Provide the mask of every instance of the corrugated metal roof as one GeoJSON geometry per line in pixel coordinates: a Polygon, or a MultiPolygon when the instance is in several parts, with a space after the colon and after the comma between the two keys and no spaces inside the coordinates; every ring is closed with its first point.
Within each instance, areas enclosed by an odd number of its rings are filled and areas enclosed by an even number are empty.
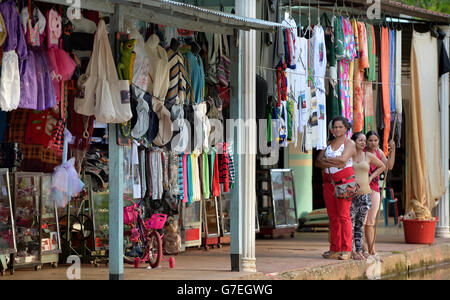
{"type": "Polygon", "coordinates": [[[116,1],[112,2],[122,3],[127,2],[136,5],[140,5],[158,10],[158,12],[165,12],[169,14],[175,12],[191,17],[195,17],[198,21],[209,22],[213,22],[239,29],[247,30],[252,29],[266,31],[273,31],[279,28],[287,28],[283,24],[262,20],[260,19],[244,17],[216,10],[208,9],[185,3],[169,0],[138,0],[116,1]]]}

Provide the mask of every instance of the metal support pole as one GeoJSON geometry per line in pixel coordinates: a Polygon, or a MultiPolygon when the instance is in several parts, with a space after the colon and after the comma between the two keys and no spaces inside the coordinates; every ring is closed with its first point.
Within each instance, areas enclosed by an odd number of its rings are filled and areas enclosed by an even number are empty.
{"type": "MultiPolygon", "coordinates": [[[[441,76],[439,80],[439,94],[441,133],[441,157],[445,188],[445,193],[440,200],[437,209],[437,215],[439,219],[436,226],[436,237],[450,238],[450,208],[449,185],[449,134],[449,72],[441,76]]],[[[450,47],[450,26],[442,28],[446,33],[446,36],[443,41],[448,54],[450,47]]]]}
{"type": "MultiPolygon", "coordinates": [[[[242,205],[242,186],[239,179],[242,178],[242,161],[240,156],[242,143],[241,124],[239,123],[238,127],[236,131],[234,126],[231,128],[227,128],[227,135],[236,137],[233,142],[235,155],[234,159],[235,167],[235,186],[231,192],[230,207],[230,248],[231,270],[237,272],[242,271],[242,231],[243,223],[241,222],[243,210],[242,205]]],[[[235,120],[241,119],[241,93],[242,87],[241,83],[242,77],[241,68],[242,58],[240,45],[241,37],[241,32],[236,30],[236,34],[232,36],[230,45],[231,65],[230,99],[230,119],[235,120]]]]}
{"type": "MultiPolygon", "coordinates": [[[[240,47],[242,47],[242,63],[241,67],[242,77],[242,100],[241,98],[242,119],[245,125],[241,127],[242,140],[242,152],[239,153],[242,172],[239,180],[242,187],[242,193],[243,211],[241,220],[243,228],[243,242],[242,263],[243,271],[250,272],[256,272],[255,244],[256,210],[256,149],[257,141],[256,137],[257,133],[256,126],[256,33],[254,29],[249,31],[241,32],[242,35],[240,47]]],[[[256,18],[256,0],[236,1],[236,14],[245,17],[256,18]]]]}
{"type": "MultiPolygon", "coordinates": [[[[109,280],[123,280],[123,274],[124,270],[123,261],[123,174],[123,146],[117,145],[117,137],[116,124],[109,124],[108,130],[109,150],[109,280]]],[[[116,5],[114,14],[111,18],[110,25],[110,44],[114,45],[114,35],[123,28],[123,16],[120,5],[116,5]]]]}

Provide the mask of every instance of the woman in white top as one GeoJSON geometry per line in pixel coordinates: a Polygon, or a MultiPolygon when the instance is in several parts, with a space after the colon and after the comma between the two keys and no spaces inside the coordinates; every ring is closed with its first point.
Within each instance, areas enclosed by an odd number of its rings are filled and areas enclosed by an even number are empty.
{"type": "Polygon", "coordinates": [[[323,193],[329,219],[330,229],[330,250],[324,253],[323,257],[329,259],[337,259],[346,260],[351,258],[352,244],[352,223],[350,215],[351,198],[347,200],[335,198],[333,180],[336,184],[344,180],[348,182],[354,181],[353,161],[352,157],[355,153],[355,143],[345,136],[350,127],[348,120],[344,117],[338,116],[331,121],[331,132],[334,137],[329,143],[327,148],[321,151],[316,161],[316,166],[323,169],[323,193]]]}

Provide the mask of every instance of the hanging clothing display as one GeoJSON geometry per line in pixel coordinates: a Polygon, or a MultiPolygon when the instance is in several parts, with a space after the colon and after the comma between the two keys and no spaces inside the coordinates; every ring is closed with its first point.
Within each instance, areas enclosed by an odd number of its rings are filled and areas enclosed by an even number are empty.
{"type": "Polygon", "coordinates": [[[363,92],[364,106],[364,129],[366,133],[371,130],[375,130],[374,119],[373,92],[373,85],[372,81],[376,81],[376,67],[375,63],[376,57],[376,42],[374,30],[373,25],[369,24],[366,24],[367,36],[368,61],[369,63],[367,67],[364,72],[363,92]]]}
{"type": "Polygon", "coordinates": [[[193,102],[189,102],[198,104],[204,100],[205,90],[205,78],[203,64],[201,58],[195,55],[190,51],[184,54],[185,60],[185,65],[186,71],[190,76],[190,80],[191,84],[190,86],[190,90],[185,93],[190,93],[190,96],[193,102]]]}
{"type": "Polygon", "coordinates": [[[315,84],[314,88],[315,88],[317,103],[317,123],[318,123],[316,144],[314,145],[316,149],[321,150],[327,147],[328,126],[326,116],[326,103],[325,80],[327,61],[324,30],[321,26],[315,26],[314,28],[312,42],[313,46],[312,61],[312,74],[315,84]]]}
{"type": "Polygon", "coordinates": [[[166,51],[167,51],[169,68],[169,86],[168,91],[166,97],[166,102],[168,102],[170,107],[175,104],[181,105],[185,103],[186,94],[186,82],[183,75],[184,73],[184,60],[182,55],[177,51],[175,51],[169,47],[166,51]]]}
{"type": "Polygon", "coordinates": [[[384,126],[383,137],[382,149],[385,155],[388,156],[388,142],[391,125],[390,102],[390,66],[389,68],[390,61],[389,54],[390,56],[389,29],[385,27],[381,27],[381,31],[380,54],[381,76],[382,106],[384,126]]]}
{"type": "Polygon", "coordinates": [[[133,65],[133,70],[132,83],[138,87],[142,90],[146,91],[149,81],[149,59],[146,51],[144,38],[142,36],[134,27],[130,33],[130,39],[136,39],[136,44],[133,51],[136,54],[133,65]]]}
{"type": "Polygon", "coordinates": [[[395,66],[395,111],[396,127],[395,134],[397,138],[397,147],[401,147],[400,146],[402,127],[402,114],[403,110],[402,105],[403,107],[402,98],[402,30],[396,30],[395,66]]]}
{"type": "Polygon", "coordinates": [[[0,109],[4,111],[10,111],[16,109],[18,106],[20,101],[21,85],[20,72],[23,62],[28,56],[27,48],[23,31],[20,28],[21,24],[19,14],[17,10],[15,2],[12,0],[6,0],[0,4],[0,12],[4,20],[7,35],[2,47],[3,48],[2,67],[2,74],[8,74],[8,76],[2,76],[0,82],[0,109]]]}
{"type": "Polygon", "coordinates": [[[412,39],[411,54],[411,89],[412,95],[409,107],[407,133],[407,141],[406,150],[408,154],[407,159],[408,168],[406,176],[407,180],[406,187],[406,212],[411,208],[411,201],[415,200],[430,211],[436,206],[436,202],[445,192],[445,186],[441,162],[440,143],[440,132],[438,98],[438,72],[437,41],[429,32],[421,33],[414,31],[412,39]]]}
{"type": "Polygon", "coordinates": [[[164,101],[167,94],[168,89],[169,85],[169,64],[167,54],[165,50],[159,45],[160,39],[156,34],[152,34],[148,39],[145,44],[145,48],[149,62],[149,80],[147,90],[152,96],[163,101],[164,101]]]}

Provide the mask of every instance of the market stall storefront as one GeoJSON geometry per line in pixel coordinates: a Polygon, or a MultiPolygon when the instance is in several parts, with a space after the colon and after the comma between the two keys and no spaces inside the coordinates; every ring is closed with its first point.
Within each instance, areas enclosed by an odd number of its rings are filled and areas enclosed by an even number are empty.
{"type": "MultiPolygon", "coordinates": [[[[286,30],[280,36],[262,34],[257,42],[263,51],[258,55],[257,72],[262,77],[265,94],[256,99],[270,107],[270,111],[260,113],[259,118],[269,120],[265,142],[273,148],[281,149],[275,156],[269,149],[260,154],[261,169],[274,168],[293,168],[295,175],[296,205],[298,217],[311,220],[311,226],[327,226],[328,221],[321,219],[326,213],[322,192],[322,170],[312,166],[319,152],[326,148],[329,137],[328,122],[336,115],[345,116],[351,123],[352,127],[348,137],[357,132],[377,131],[380,136],[380,149],[388,156],[388,143],[391,138],[395,139],[396,147],[394,169],[390,171],[385,186],[393,189],[400,214],[406,214],[413,208],[410,199],[418,200],[413,210],[431,210],[437,206],[434,216],[444,215],[448,204],[446,172],[448,156],[445,150],[448,133],[446,117],[448,113],[446,86],[448,81],[443,69],[448,60],[448,52],[442,54],[449,37],[445,35],[445,27],[450,21],[448,14],[429,11],[392,1],[380,1],[371,5],[361,1],[279,1],[280,12],[276,13],[268,6],[262,5],[260,15],[271,20],[297,26],[298,30],[293,33],[286,30]],[[421,92],[413,90],[417,85],[417,74],[432,74],[426,87],[420,87],[421,92]],[[420,55],[419,63],[414,55],[428,41],[430,45],[428,51],[434,55],[420,55]],[[409,182],[418,171],[425,180],[409,182]],[[428,72],[417,69],[418,65],[432,67],[428,72]],[[434,91],[426,97],[417,96],[425,91],[434,91]],[[422,104],[421,112],[410,110],[422,104]],[[425,129],[434,134],[418,134],[425,129]],[[416,143],[412,141],[416,135],[420,136],[416,143]],[[443,25],[444,31],[437,29],[443,25]]],[[[443,221],[439,218],[443,228],[448,228],[448,221],[443,221]]]]}
{"type": "MultiPolygon", "coordinates": [[[[243,176],[242,170],[252,163],[252,157],[239,158],[233,154],[252,142],[241,137],[249,134],[241,124],[225,130],[223,119],[249,119],[255,107],[243,105],[247,92],[254,93],[251,82],[246,83],[244,74],[254,69],[254,65],[242,57],[254,44],[242,35],[251,30],[273,31],[282,24],[258,20],[250,12],[255,9],[255,3],[236,7],[239,16],[221,12],[215,12],[171,1],[80,1],[80,7],[66,5],[60,1],[25,1],[18,7],[10,0],[3,4],[6,18],[14,18],[14,27],[10,26],[10,19],[4,21],[10,37],[5,40],[8,47],[16,34],[20,42],[11,49],[3,47],[2,81],[9,66],[16,72],[15,83],[22,93],[14,95],[14,103],[2,102],[2,109],[8,122],[4,141],[20,147],[20,152],[12,150],[11,178],[27,178],[28,184],[14,184],[18,191],[11,190],[4,195],[13,195],[12,200],[4,203],[8,244],[3,253],[13,253],[7,266],[12,270],[21,263],[35,263],[39,268],[43,263],[52,262],[57,266],[55,258],[44,258],[44,254],[59,254],[62,261],[73,254],[93,263],[109,262],[111,280],[123,278],[124,255],[131,258],[131,263],[149,262],[155,266],[165,258],[178,253],[188,247],[198,247],[217,237],[216,242],[228,240],[231,244],[232,269],[241,269],[245,258],[255,261],[251,250],[252,238],[243,239],[242,225],[249,216],[256,223],[254,202],[244,208],[244,195],[255,195],[254,176],[243,176]],[[146,245],[154,242],[141,237],[150,233],[156,237],[158,255],[146,252],[146,245]],[[18,209],[19,197],[28,197],[26,207],[18,209]],[[228,131],[238,134],[227,139],[219,139],[228,131]],[[136,215],[135,205],[142,208],[143,219],[136,215]],[[167,219],[149,218],[157,213],[163,213],[167,219]],[[239,184],[239,178],[246,178],[254,184],[239,184]],[[208,138],[215,131],[218,138],[210,144],[208,138]],[[19,55],[20,69],[14,62],[16,51],[19,55]],[[45,172],[45,182],[41,173],[29,174],[24,172],[45,172]],[[11,53],[12,65],[6,59],[11,53]],[[17,229],[28,224],[29,228],[17,229]],[[30,74],[20,73],[26,69],[30,74]],[[176,128],[175,135],[170,128],[176,128]]],[[[13,83],[5,82],[11,92],[13,83]]],[[[255,229],[252,224],[253,242],[255,229]]]]}

